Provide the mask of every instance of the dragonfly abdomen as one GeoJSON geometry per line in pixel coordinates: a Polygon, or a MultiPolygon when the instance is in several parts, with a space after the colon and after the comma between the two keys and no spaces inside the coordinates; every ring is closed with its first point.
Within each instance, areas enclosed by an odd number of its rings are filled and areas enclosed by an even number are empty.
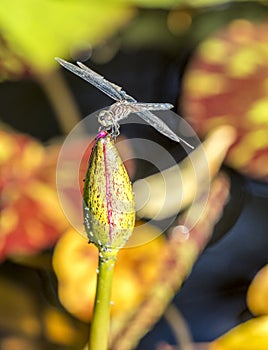
{"type": "Polygon", "coordinates": [[[150,110],[155,111],[164,110],[168,110],[174,107],[172,106],[174,105],[167,103],[144,103],[136,102],[138,103],[133,103],[133,107],[134,105],[137,113],[137,111],[150,110]]]}

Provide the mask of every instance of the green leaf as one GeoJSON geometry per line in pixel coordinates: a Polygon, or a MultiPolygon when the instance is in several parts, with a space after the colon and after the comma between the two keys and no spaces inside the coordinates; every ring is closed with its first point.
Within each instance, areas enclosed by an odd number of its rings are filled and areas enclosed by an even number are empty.
{"type": "Polygon", "coordinates": [[[112,35],[119,27],[128,22],[130,18],[134,15],[135,10],[126,3],[116,3],[111,1],[81,0],[1,0],[0,11],[0,31],[9,48],[17,55],[22,58],[24,62],[35,70],[46,70],[57,64],[53,61],[55,56],[67,57],[71,51],[81,43],[87,43],[93,46],[112,35]]]}
{"type": "MultiPolygon", "coordinates": [[[[187,6],[191,7],[195,7],[199,8],[200,7],[215,6],[221,4],[228,3],[231,1],[229,0],[121,0],[123,4],[125,2],[126,3],[133,4],[137,6],[151,8],[163,8],[167,9],[177,7],[183,7],[187,6]]],[[[242,2],[242,1],[246,2],[246,1],[250,2],[252,0],[235,0],[232,2],[242,2]]]]}

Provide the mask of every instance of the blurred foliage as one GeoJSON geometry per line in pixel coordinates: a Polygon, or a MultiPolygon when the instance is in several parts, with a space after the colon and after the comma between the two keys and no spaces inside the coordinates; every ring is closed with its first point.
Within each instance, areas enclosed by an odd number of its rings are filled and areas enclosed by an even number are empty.
{"type": "MultiPolygon", "coordinates": [[[[226,0],[152,0],[122,0],[122,2],[126,2],[134,4],[141,7],[156,8],[164,8],[185,7],[194,7],[199,8],[208,7],[227,4],[231,2],[249,2],[252,0],[232,0],[234,1],[226,0]]],[[[262,2],[266,2],[264,1],[259,1],[262,2]]]]}
{"type": "MultiPolygon", "coordinates": [[[[42,0],[38,1],[32,0],[24,0],[23,3],[19,0],[2,0],[0,6],[0,30],[5,45],[31,67],[34,71],[47,70],[57,64],[53,61],[55,56],[65,56],[69,55],[70,50],[81,47],[87,43],[90,45],[94,45],[110,36],[124,24],[127,23],[134,13],[133,9],[129,5],[124,3],[105,0],[100,2],[83,0],[54,1],[42,0]]],[[[1,59],[11,58],[8,56],[1,59]]]]}
{"type": "Polygon", "coordinates": [[[268,315],[255,318],[250,320],[237,326],[213,342],[212,342],[208,350],[267,350],[268,340],[268,315]]]}
{"type": "Polygon", "coordinates": [[[268,315],[268,265],[265,265],[265,266],[261,268],[255,276],[250,285],[247,292],[247,304],[249,308],[253,315],[268,315]]]}
{"type": "Polygon", "coordinates": [[[96,1],[79,0],[57,1],[41,0],[37,2],[33,0],[24,0],[22,6],[20,0],[2,0],[0,6],[0,64],[1,78],[20,76],[30,71],[38,73],[47,71],[56,66],[54,57],[84,57],[89,58],[91,54],[94,61],[94,56],[101,61],[110,60],[121,45],[131,47],[144,46],[148,47],[153,46],[168,48],[173,51],[178,48],[181,39],[194,41],[203,37],[228,21],[238,16],[256,18],[264,16],[267,11],[264,2],[221,1],[205,0],[201,1],[145,0],[105,0],[101,2],[96,1]],[[96,52],[91,53],[94,48],[96,52]],[[116,36],[119,40],[114,40],[116,36]]]}
{"type": "MultiPolygon", "coordinates": [[[[0,346],[1,350],[5,350],[18,349],[22,350],[51,349],[75,349],[73,350],[81,349],[85,343],[87,338],[87,326],[73,318],[57,304],[53,298],[49,298],[46,294],[46,288],[42,288],[39,278],[45,271],[9,263],[4,263],[0,268],[1,273],[0,284],[0,325],[1,329],[0,346]]],[[[51,278],[48,274],[44,274],[42,279],[48,287],[51,283],[51,278]]]]}
{"type": "MultiPolygon", "coordinates": [[[[230,3],[231,1],[229,0],[178,0],[178,4],[186,6],[185,5],[196,7],[204,7],[209,6],[222,5],[230,3]]],[[[233,2],[249,2],[252,0],[234,0],[233,2]]]]}
{"type": "Polygon", "coordinates": [[[219,125],[231,125],[236,128],[238,136],[236,142],[229,151],[226,162],[230,166],[251,177],[264,180],[268,179],[267,167],[268,155],[268,113],[267,92],[268,70],[267,62],[268,54],[268,22],[264,21],[258,24],[245,19],[237,19],[232,21],[223,29],[202,42],[198,47],[189,62],[185,73],[182,85],[182,95],[181,99],[183,114],[192,125],[200,136],[219,125]]]}
{"type": "MultiPolygon", "coordinates": [[[[102,1],[74,0],[62,1],[36,0],[2,0],[0,6],[0,73],[2,78],[27,74],[31,71],[37,74],[46,72],[56,66],[54,56],[68,57],[93,48],[93,57],[98,58],[101,63],[110,60],[120,47],[129,48],[151,47],[168,50],[177,58],[180,48],[186,57],[198,42],[237,17],[260,22],[268,15],[267,1],[176,0],[106,0],[102,1]]],[[[44,349],[81,349],[87,337],[87,327],[63,309],[54,293],[57,287],[51,267],[51,256],[42,254],[43,250],[53,247],[60,235],[68,225],[58,206],[54,181],[58,147],[45,147],[28,136],[0,130],[0,149],[1,238],[0,245],[0,258],[14,260],[2,262],[0,284],[0,323],[2,335],[0,342],[1,349],[40,349],[44,345],[44,349]],[[14,263],[15,256],[17,261],[31,267],[21,266],[14,263]],[[40,265],[47,270],[39,271],[40,265]],[[26,254],[18,258],[17,253],[26,254]]],[[[74,310],[88,292],[84,276],[94,279],[96,268],[94,264],[88,265],[88,247],[83,239],[76,235],[69,247],[59,252],[60,241],[55,254],[59,254],[63,260],[56,263],[61,287],[62,281],[68,285],[60,294],[63,302],[65,292],[69,304],[65,307],[78,317],[85,320],[89,316],[84,304],[78,310],[74,310]],[[70,253],[79,239],[84,242],[73,253],[74,261],[70,253]]],[[[126,265],[121,264],[121,271],[116,289],[119,299],[128,294],[130,298],[122,305],[122,311],[129,310],[130,303],[135,308],[145,295],[146,289],[154,279],[161,262],[159,249],[162,243],[160,239],[147,257],[147,262],[143,262],[146,253],[129,255],[129,249],[125,255],[126,265]]],[[[267,342],[267,316],[245,324],[215,342],[215,349],[234,349],[245,350],[255,336],[267,342]],[[240,347],[231,347],[232,339],[243,340],[240,347]]],[[[266,310],[267,283],[267,276],[259,285],[254,293],[256,281],[248,295],[251,312],[266,310]]]]}
{"type": "MultiPolygon", "coordinates": [[[[198,43],[236,18],[243,18],[258,22],[263,20],[267,17],[268,9],[263,3],[254,1],[243,2],[239,1],[227,1],[224,6],[219,6],[219,1],[215,6],[207,7],[198,6],[194,7],[186,0],[183,6],[180,1],[164,9],[152,8],[148,9],[142,8],[137,15],[120,34],[120,38],[122,47],[133,48],[155,48],[164,50],[178,58],[178,53],[181,49],[184,57],[192,52],[198,43]]],[[[197,2],[192,2],[197,5],[197,2]]]]}
{"type": "MultiPolygon", "coordinates": [[[[148,243],[135,247],[119,250],[117,261],[115,268],[112,291],[112,299],[113,305],[111,309],[112,314],[115,318],[119,316],[123,318],[137,308],[156,279],[164,256],[166,252],[166,246],[165,241],[159,229],[149,224],[138,222],[138,223],[128,243],[131,247],[132,242],[142,236],[144,240],[159,236],[148,243]]],[[[93,309],[96,286],[96,271],[98,264],[98,249],[93,245],[88,245],[83,237],[77,234],[74,229],[70,229],[61,237],[56,246],[53,257],[53,266],[59,282],[59,296],[62,303],[69,312],[82,320],[87,321],[91,319],[93,309]]]]}
{"type": "Polygon", "coordinates": [[[24,255],[36,253],[43,249],[53,246],[61,233],[68,227],[67,221],[59,205],[56,189],[55,178],[56,164],[59,147],[56,145],[45,148],[41,143],[27,135],[11,132],[4,129],[0,130],[0,170],[1,174],[0,181],[1,211],[0,230],[1,234],[0,239],[0,261],[8,257],[16,255],[24,255]]]}
{"type": "MultiPolygon", "coordinates": [[[[135,349],[135,346],[139,341],[156,323],[164,313],[168,305],[181,287],[183,282],[191,270],[197,258],[204,248],[212,234],[215,225],[221,216],[225,203],[229,196],[230,184],[228,177],[220,173],[211,184],[210,192],[205,209],[200,216],[198,222],[194,225],[196,218],[196,214],[199,210],[198,207],[203,207],[203,197],[201,194],[195,203],[189,206],[187,210],[176,220],[175,225],[169,232],[167,236],[165,253],[161,253],[161,263],[157,273],[155,282],[149,290],[148,294],[139,307],[131,316],[127,323],[121,323],[111,337],[111,350],[126,350],[135,349]],[[189,234],[185,234],[185,228],[190,227],[189,234]]],[[[178,327],[173,323],[173,330],[178,327]]]]}
{"type": "Polygon", "coordinates": [[[245,322],[233,328],[209,344],[208,350],[266,350],[268,347],[268,265],[261,268],[250,283],[247,293],[247,305],[250,311],[256,316],[245,322]]]}

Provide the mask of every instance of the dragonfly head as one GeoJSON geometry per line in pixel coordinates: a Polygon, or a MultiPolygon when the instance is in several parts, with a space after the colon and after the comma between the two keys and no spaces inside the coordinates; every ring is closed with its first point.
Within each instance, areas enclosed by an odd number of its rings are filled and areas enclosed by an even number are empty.
{"type": "Polygon", "coordinates": [[[103,110],[99,112],[98,117],[98,121],[101,125],[106,127],[114,125],[114,120],[112,112],[108,110],[103,110]]]}

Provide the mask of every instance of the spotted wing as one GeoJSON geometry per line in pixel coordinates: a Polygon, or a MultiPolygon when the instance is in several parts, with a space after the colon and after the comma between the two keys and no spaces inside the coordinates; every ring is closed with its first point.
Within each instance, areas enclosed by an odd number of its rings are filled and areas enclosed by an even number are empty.
{"type": "Polygon", "coordinates": [[[120,87],[115,84],[110,82],[103,77],[99,74],[95,72],[80,62],[77,62],[78,66],[68,62],[60,58],[55,58],[58,63],[68,70],[90,83],[97,88],[116,101],[124,100],[130,102],[137,102],[134,98],[130,96],[120,87]]]}

